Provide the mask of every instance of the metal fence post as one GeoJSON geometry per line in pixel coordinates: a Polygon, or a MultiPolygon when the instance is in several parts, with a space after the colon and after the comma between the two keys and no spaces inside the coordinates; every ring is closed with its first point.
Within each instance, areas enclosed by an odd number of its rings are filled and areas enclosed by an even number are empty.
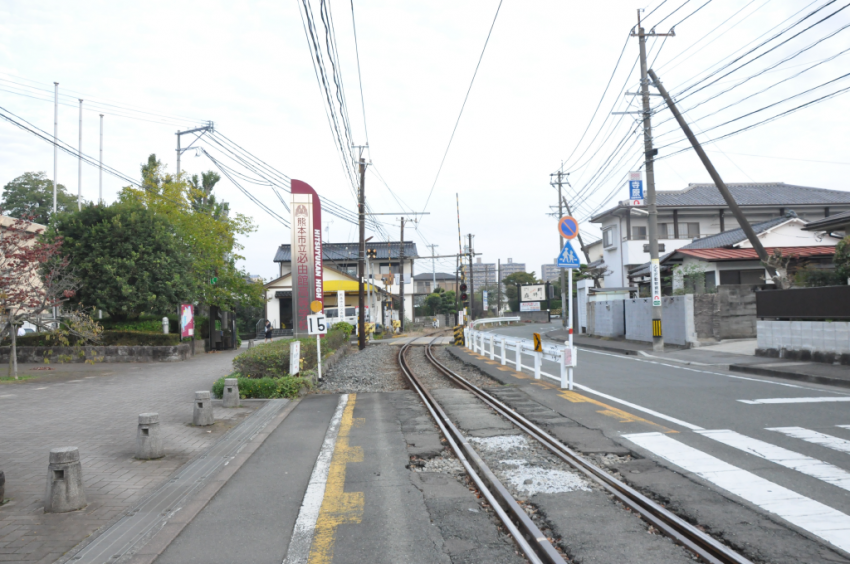
{"type": "Polygon", "coordinates": [[[506,337],[502,337],[501,340],[501,365],[504,366],[506,365],[506,337]]]}

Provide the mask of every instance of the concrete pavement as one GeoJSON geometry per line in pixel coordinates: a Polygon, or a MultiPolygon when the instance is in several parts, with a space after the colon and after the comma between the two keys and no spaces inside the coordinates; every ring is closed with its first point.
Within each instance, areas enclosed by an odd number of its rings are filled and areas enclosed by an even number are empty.
{"type": "Polygon", "coordinates": [[[165,481],[185,463],[209,447],[228,430],[252,412],[257,406],[226,410],[216,409],[217,423],[211,428],[191,427],[193,394],[197,390],[208,390],[214,380],[230,372],[232,353],[197,355],[186,362],[175,363],[51,365],[52,371],[32,371],[28,369],[44,366],[20,365],[21,374],[38,374],[36,379],[0,385],[0,466],[6,474],[6,497],[12,501],[0,508],[0,562],[53,562],[86,538],[115,521],[129,508],[165,481]],[[88,505],[84,510],[61,514],[44,514],[43,509],[49,449],[64,446],[79,446],[88,505]],[[134,459],[138,415],[145,412],[159,412],[166,457],[145,462],[134,459]]]}

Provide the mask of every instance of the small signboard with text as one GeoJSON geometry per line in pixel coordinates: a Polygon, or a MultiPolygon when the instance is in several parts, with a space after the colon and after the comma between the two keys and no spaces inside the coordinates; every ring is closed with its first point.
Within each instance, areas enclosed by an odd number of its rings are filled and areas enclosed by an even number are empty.
{"type": "Polygon", "coordinates": [[[524,312],[541,311],[540,304],[539,302],[520,302],[520,312],[524,312]]]}
{"type": "Polygon", "coordinates": [[[662,306],[661,295],[661,285],[660,266],[659,259],[651,259],[650,268],[652,303],[653,306],[662,306]]]}
{"type": "Polygon", "coordinates": [[[640,206],[644,205],[644,190],[642,176],[642,172],[630,172],[628,184],[629,192],[629,201],[631,206],[640,206]]]}
{"type": "MultiPolygon", "coordinates": [[[[538,285],[527,285],[521,286],[521,291],[520,302],[542,301],[547,299],[544,284],[540,284],[538,285]]],[[[539,311],[539,307],[538,309],[533,311],[539,311]]]]}
{"type": "Polygon", "coordinates": [[[180,322],[181,338],[194,337],[194,312],[193,305],[189,304],[180,304],[180,322]]]}

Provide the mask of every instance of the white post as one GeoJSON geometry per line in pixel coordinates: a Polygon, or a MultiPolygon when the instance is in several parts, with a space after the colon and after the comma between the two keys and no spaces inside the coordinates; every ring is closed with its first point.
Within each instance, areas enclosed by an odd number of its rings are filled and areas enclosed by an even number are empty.
{"type": "Polygon", "coordinates": [[[318,359],[317,361],[318,373],[318,379],[322,381],[321,354],[321,348],[320,344],[321,340],[320,339],[321,335],[316,335],[318,359]]]}
{"type": "MultiPolygon", "coordinates": [[[[566,295],[568,303],[568,340],[567,345],[570,349],[571,356],[575,354],[573,347],[573,334],[574,330],[573,325],[573,310],[572,287],[573,269],[568,269],[568,282],[566,295]]],[[[570,367],[568,367],[568,386],[569,390],[573,390],[573,363],[572,361],[570,367]]],[[[562,314],[564,309],[562,303],[562,314]]]]}
{"type": "Polygon", "coordinates": [[[79,107],[79,135],[78,139],[79,143],[78,156],[78,210],[81,210],[81,184],[82,162],[82,128],[83,106],[83,99],[79,99],[80,106],[79,107]]]}
{"type": "Polygon", "coordinates": [[[103,114],[100,114],[100,137],[99,160],[99,194],[98,203],[101,204],[103,203],[102,190],[102,177],[103,167],[102,163],[103,159],[103,114]]]}
{"type": "Polygon", "coordinates": [[[494,361],[495,355],[495,343],[494,345],[495,338],[493,334],[491,332],[490,337],[490,359],[494,361]]]}
{"type": "Polygon", "coordinates": [[[533,352],[534,360],[534,379],[541,379],[541,365],[542,353],[538,352],[533,352]]]}
{"type": "Polygon", "coordinates": [[[568,375],[567,362],[567,349],[565,348],[561,353],[560,381],[560,385],[561,389],[565,389],[569,387],[568,375]]]}
{"type": "Polygon", "coordinates": [[[516,371],[521,373],[522,367],[521,360],[522,348],[523,344],[521,340],[516,342],[516,371]]]}
{"type": "Polygon", "coordinates": [[[464,334],[464,343],[467,348],[469,348],[470,344],[470,337],[468,328],[463,330],[464,334]]]}
{"type": "Polygon", "coordinates": [[[506,337],[502,337],[501,340],[501,365],[504,366],[506,365],[506,337]]]}

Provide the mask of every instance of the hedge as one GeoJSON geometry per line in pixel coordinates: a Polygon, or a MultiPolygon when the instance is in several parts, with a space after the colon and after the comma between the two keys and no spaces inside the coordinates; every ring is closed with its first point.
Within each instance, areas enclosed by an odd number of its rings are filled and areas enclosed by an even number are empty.
{"type": "MultiPolygon", "coordinates": [[[[241,399],[250,399],[255,398],[260,399],[295,398],[302,388],[310,388],[312,384],[309,378],[286,376],[278,378],[249,378],[243,377],[236,372],[226,378],[237,378],[240,395],[241,399]]],[[[220,378],[212,385],[212,395],[217,398],[222,398],[225,378],[220,378]]]]}
{"type": "MultiPolygon", "coordinates": [[[[280,378],[289,375],[290,349],[290,344],[296,340],[301,342],[301,357],[302,361],[301,370],[311,370],[317,366],[317,355],[315,337],[280,340],[258,345],[235,357],[233,361],[234,370],[248,378],[256,379],[269,378],[280,378]]],[[[348,333],[343,330],[332,329],[321,342],[323,356],[337,349],[348,341],[348,333]]]]}
{"type": "MultiPolygon", "coordinates": [[[[100,346],[174,346],[180,343],[179,336],[175,334],[150,333],[138,331],[104,331],[101,335],[101,340],[95,345],[100,346]]],[[[43,332],[17,337],[16,342],[18,347],[31,346],[60,346],[53,339],[53,333],[43,332]]],[[[68,339],[71,346],[79,344],[73,336],[68,339]]]]}

